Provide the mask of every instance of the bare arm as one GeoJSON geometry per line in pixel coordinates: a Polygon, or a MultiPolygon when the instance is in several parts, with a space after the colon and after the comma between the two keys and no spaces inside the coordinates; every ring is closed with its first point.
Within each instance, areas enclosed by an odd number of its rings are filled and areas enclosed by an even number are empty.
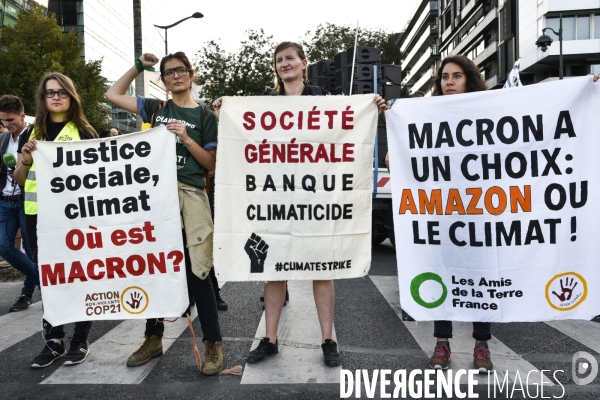
{"type": "MultiPolygon", "coordinates": [[[[105,94],[105,96],[109,101],[126,110],[138,114],[139,112],[137,106],[137,100],[135,96],[130,96],[126,94],[127,90],[131,84],[139,74],[136,66],[133,66],[120,78],[113,84],[105,94]]],[[[153,66],[158,62],[158,58],[152,54],[144,53],[140,58],[140,60],[144,66],[153,66]]]]}
{"type": "Polygon", "coordinates": [[[14,178],[20,186],[24,186],[30,167],[24,164],[33,164],[33,158],[31,154],[32,151],[36,150],[36,140],[31,140],[25,144],[18,155],[18,163],[14,173],[14,178]]]}

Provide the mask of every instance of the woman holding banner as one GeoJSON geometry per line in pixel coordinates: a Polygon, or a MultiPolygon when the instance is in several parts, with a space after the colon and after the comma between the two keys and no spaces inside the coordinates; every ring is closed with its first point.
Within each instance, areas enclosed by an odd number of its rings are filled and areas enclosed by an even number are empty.
{"type": "MultiPolygon", "coordinates": [[[[329,92],[317,86],[306,85],[308,81],[307,68],[308,62],[301,44],[290,42],[282,42],[275,48],[272,61],[275,74],[275,87],[273,95],[288,96],[301,96],[328,95],[329,92]]],[[[258,363],[268,357],[278,353],[277,331],[283,306],[286,300],[286,281],[271,281],[264,284],[264,296],[266,328],[266,335],[260,342],[257,348],[251,351],[247,358],[247,363],[258,363]]],[[[332,339],[333,333],[333,327],[335,292],[333,280],[314,280],[313,285],[313,293],[322,335],[322,342],[321,346],[324,357],[324,361],[327,366],[337,366],[341,364],[341,356],[336,342],[332,339]]],[[[375,100],[380,113],[385,109],[385,102],[381,96],[376,95],[375,100]]],[[[220,97],[212,104],[218,116],[222,102],[220,97]]]]}
{"type": "MultiPolygon", "coordinates": [[[[129,96],[125,92],[142,70],[158,63],[158,58],[152,54],[143,54],[135,63],[106,93],[107,99],[124,109],[141,115],[144,122],[150,122],[154,127],[164,124],[169,131],[176,135],[177,170],[180,211],[184,228],[183,233],[187,277],[194,296],[203,333],[203,341],[205,345],[204,362],[202,370],[203,375],[216,375],[223,369],[223,360],[221,344],[222,339],[220,329],[215,295],[210,279],[207,278],[212,267],[212,237],[213,227],[208,198],[205,191],[206,181],[205,170],[210,171],[215,169],[217,133],[217,120],[214,113],[204,106],[194,102],[191,95],[192,82],[194,78],[194,71],[184,52],[176,52],[163,58],[160,63],[160,77],[167,90],[171,92],[172,99],[164,102],[154,99],[129,96]]],[[[149,318],[146,325],[145,340],[141,347],[128,358],[127,366],[140,366],[162,355],[163,320],[149,318]]]]}
{"type": "MultiPolygon", "coordinates": [[[[37,91],[37,110],[33,127],[20,136],[18,147],[18,165],[15,171],[15,177],[20,186],[24,186],[25,196],[24,208],[25,216],[26,235],[33,255],[33,263],[38,264],[37,227],[37,188],[35,174],[35,166],[31,153],[36,149],[36,141],[66,141],[97,138],[98,134],[91,126],[83,113],[81,100],[71,79],[57,72],[53,72],[43,76],[37,91]]],[[[79,364],[86,360],[89,353],[87,339],[92,323],[88,321],[75,323],[74,333],[70,339],[70,346],[67,353],[62,339],[65,335],[63,326],[53,326],[45,320],[43,322],[45,343],[44,350],[33,360],[32,367],[39,368],[48,366],[58,359],[66,355],[64,365],[79,364]]]]}
{"type": "MultiPolygon", "coordinates": [[[[470,60],[462,55],[448,57],[443,60],[434,79],[435,88],[433,95],[437,96],[458,94],[488,90],[483,80],[478,67],[470,60]]],[[[436,369],[447,369],[451,362],[451,354],[449,340],[452,336],[452,321],[434,321],[434,335],[437,339],[434,353],[430,359],[430,367],[436,369]]],[[[484,373],[493,369],[490,353],[487,342],[491,337],[491,322],[473,322],[473,338],[475,339],[474,358],[473,362],[474,368],[484,373]]],[[[600,77],[596,74],[591,74],[595,83],[600,77]]]]}
{"type": "MultiPolygon", "coordinates": [[[[434,96],[459,94],[487,90],[487,87],[476,65],[470,60],[463,56],[458,55],[445,58],[442,62],[434,79],[434,96]]],[[[491,322],[473,322],[473,336],[475,342],[473,367],[481,372],[486,372],[493,369],[493,365],[487,343],[491,338],[491,322]]],[[[449,338],[452,338],[452,321],[434,321],[434,336],[437,340],[433,356],[430,359],[430,367],[436,369],[447,369],[451,363],[449,338]]]]}

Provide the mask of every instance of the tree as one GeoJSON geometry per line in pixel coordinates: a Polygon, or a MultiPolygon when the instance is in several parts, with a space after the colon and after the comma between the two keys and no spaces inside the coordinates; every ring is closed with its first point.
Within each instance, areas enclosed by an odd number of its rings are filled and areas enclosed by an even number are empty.
{"type": "Polygon", "coordinates": [[[246,31],[246,39],[241,42],[241,46],[238,52],[232,53],[225,51],[216,41],[209,41],[203,49],[197,52],[194,62],[194,66],[199,74],[198,83],[201,87],[200,96],[204,98],[210,103],[220,96],[231,96],[264,95],[268,88],[273,87],[273,74],[271,66],[271,53],[274,47],[271,36],[267,36],[261,28],[259,31],[251,30],[246,31]]]}
{"type": "MultiPolygon", "coordinates": [[[[276,45],[270,37],[262,30],[256,31],[252,30],[246,31],[246,39],[241,42],[241,47],[238,52],[226,52],[218,42],[210,41],[195,55],[194,64],[199,76],[200,95],[210,103],[220,96],[263,95],[270,88],[274,87],[274,73],[272,65],[272,53],[276,45]]],[[[316,62],[323,59],[332,59],[336,53],[354,45],[354,32],[351,27],[331,24],[318,25],[314,33],[307,31],[305,40],[298,40],[303,45],[309,62],[316,62]]],[[[385,50],[383,63],[390,64],[400,64],[402,58],[399,50],[395,44],[396,34],[385,32],[381,30],[360,30],[359,35],[358,45],[373,47],[385,50]]]]}
{"type": "MultiPolygon", "coordinates": [[[[307,57],[311,63],[326,59],[333,59],[335,55],[341,51],[354,46],[355,40],[355,28],[349,26],[326,23],[325,25],[319,24],[314,32],[308,31],[305,33],[306,38],[301,42],[305,50],[307,57]]],[[[388,33],[382,30],[373,30],[359,29],[357,45],[377,48],[384,50],[384,57],[382,61],[385,64],[394,64],[399,65],[402,58],[399,48],[395,44],[395,40],[398,35],[393,33],[388,33]]]]}
{"type": "Polygon", "coordinates": [[[0,94],[12,94],[17,96],[23,101],[27,115],[35,115],[36,107],[36,93],[40,79],[45,73],[55,71],[65,74],[73,80],[82,99],[85,114],[93,127],[99,132],[106,129],[106,115],[102,110],[102,106],[105,102],[104,96],[106,80],[100,75],[101,67],[101,60],[86,62],[81,56],[81,40],[75,31],[64,34],[53,14],[46,16],[43,7],[36,5],[29,11],[20,14],[14,26],[6,26],[0,30],[0,94]]]}

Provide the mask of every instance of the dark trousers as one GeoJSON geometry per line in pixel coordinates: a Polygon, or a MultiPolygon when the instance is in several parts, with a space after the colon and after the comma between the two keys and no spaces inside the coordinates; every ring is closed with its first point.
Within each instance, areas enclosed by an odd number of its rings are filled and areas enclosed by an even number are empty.
{"type": "MultiPolygon", "coordinates": [[[[487,322],[473,322],[473,333],[472,335],[475,340],[486,341],[491,339],[491,323],[487,322]]],[[[434,321],[434,337],[439,338],[452,338],[452,321],[434,321]]]]}
{"type": "Polygon", "coordinates": [[[32,256],[25,231],[25,221],[24,206],[22,201],[16,201],[0,200],[0,255],[16,269],[25,275],[24,285],[22,289],[21,293],[30,296],[34,293],[35,287],[40,285],[37,267],[32,261],[32,256]],[[15,247],[15,240],[17,232],[21,228],[22,244],[26,254],[23,254],[20,250],[15,247]]]}
{"type": "MultiPolygon", "coordinates": [[[[203,335],[203,341],[222,341],[215,295],[211,279],[200,280],[191,270],[191,263],[187,249],[184,234],[183,238],[184,242],[184,250],[188,289],[192,292],[195,299],[199,319],[203,335]]],[[[145,334],[147,337],[154,335],[162,337],[164,333],[164,325],[160,319],[147,319],[145,334]]]]}
{"type": "MultiPolygon", "coordinates": [[[[25,215],[25,222],[26,234],[30,249],[33,257],[32,261],[37,267],[38,263],[37,229],[37,215],[25,215]]],[[[65,335],[63,325],[56,326],[52,326],[49,322],[44,319],[43,322],[45,340],[56,339],[63,339],[65,335]]],[[[73,339],[79,341],[86,341],[92,325],[92,321],[85,321],[81,322],[76,322],[75,325],[73,339]]]]}

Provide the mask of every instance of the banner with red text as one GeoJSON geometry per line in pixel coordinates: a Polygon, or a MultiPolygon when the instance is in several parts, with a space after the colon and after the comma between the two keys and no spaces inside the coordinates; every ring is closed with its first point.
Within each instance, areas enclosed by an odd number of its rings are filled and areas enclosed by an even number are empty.
{"type": "Polygon", "coordinates": [[[538,321],[565,319],[590,319],[599,314],[600,290],[600,159],[600,132],[597,109],[600,102],[600,83],[593,83],[591,76],[503,90],[400,100],[386,114],[388,132],[401,307],[416,320],[487,321],[493,322],[538,321]]]}
{"type": "Polygon", "coordinates": [[[224,97],[219,126],[219,146],[216,171],[214,257],[217,276],[221,279],[236,281],[263,281],[350,278],[364,276],[370,268],[371,236],[371,210],[374,138],[377,120],[377,111],[373,95],[347,96],[310,96],[224,97]]]}
{"type": "Polygon", "coordinates": [[[162,126],[144,132],[109,138],[68,142],[38,142],[34,157],[37,186],[39,267],[45,319],[54,325],[78,321],[116,319],[142,319],[158,317],[179,317],[188,305],[188,300],[180,220],[176,171],[175,135],[162,126]]]}

